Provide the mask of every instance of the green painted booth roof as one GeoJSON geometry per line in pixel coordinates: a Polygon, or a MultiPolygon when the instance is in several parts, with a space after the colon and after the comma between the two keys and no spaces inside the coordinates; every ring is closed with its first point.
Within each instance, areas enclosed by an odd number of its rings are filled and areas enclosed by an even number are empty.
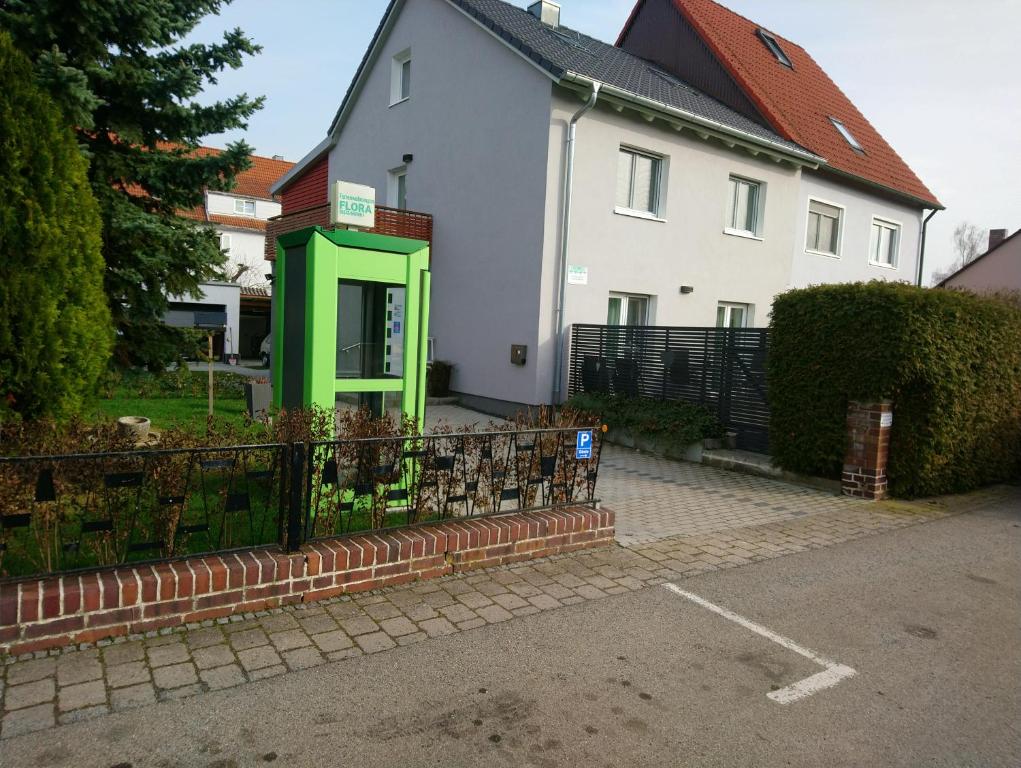
{"type": "Polygon", "coordinates": [[[425,241],[342,229],[327,230],[318,225],[287,233],[278,237],[278,243],[285,249],[307,243],[315,234],[319,234],[337,245],[341,246],[395,253],[404,254],[416,253],[429,247],[429,243],[425,241]]]}

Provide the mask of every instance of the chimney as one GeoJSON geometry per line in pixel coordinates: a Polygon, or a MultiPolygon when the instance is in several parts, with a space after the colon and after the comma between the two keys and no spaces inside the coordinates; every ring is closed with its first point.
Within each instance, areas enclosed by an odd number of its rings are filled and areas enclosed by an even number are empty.
{"type": "Polygon", "coordinates": [[[528,12],[540,20],[542,23],[555,29],[559,26],[560,16],[560,5],[550,0],[538,0],[528,7],[528,12]]]}
{"type": "Polygon", "coordinates": [[[992,229],[989,231],[988,246],[988,250],[991,250],[999,245],[1007,236],[1007,229],[992,229]]]}
{"type": "Polygon", "coordinates": [[[284,159],[283,155],[276,154],[272,156],[273,161],[274,160],[280,161],[284,160],[284,159]]]}

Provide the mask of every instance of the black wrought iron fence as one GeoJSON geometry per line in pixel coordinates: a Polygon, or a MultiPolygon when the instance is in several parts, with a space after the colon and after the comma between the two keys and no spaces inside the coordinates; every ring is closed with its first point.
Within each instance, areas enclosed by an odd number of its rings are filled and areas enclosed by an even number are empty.
{"type": "Polygon", "coordinates": [[[308,502],[304,537],[317,538],[452,519],[461,519],[512,512],[547,509],[572,504],[594,504],[601,443],[600,430],[557,429],[440,434],[421,436],[313,443],[307,467],[308,502]],[[587,458],[578,458],[578,432],[591,434],[587,458]]]}
{"type": "Polygon", "coordinates": [[[178,558],[271,545],[294,550],[305,540],[435,521],[594,503],[601,443],[599,431],[573,428],[481,433],[462,433],[321,442],[49,456],[0,457],[0,580],[178,558]],[[591,434],[587,459],[578,458],[578,431],[591,434]]]}
{"type": "Polygon", "coordinates": [[[266,444],[228,447],[0,458],[0,576],[21,576],[159,560],[272,544],[281,540],[288,445],[266,444]]]}
{"type": "Polygon", "coordinates": [[[738,433],[738,447],[768,454],[768,430],[769,416],[766,366],[769,330],[705,327],[627,326],[576,324],[572,326],[569,385],[569,393],[598,392],[663,400],[682,400],[703,405],[714,411],[724,426],[738,433]]]}

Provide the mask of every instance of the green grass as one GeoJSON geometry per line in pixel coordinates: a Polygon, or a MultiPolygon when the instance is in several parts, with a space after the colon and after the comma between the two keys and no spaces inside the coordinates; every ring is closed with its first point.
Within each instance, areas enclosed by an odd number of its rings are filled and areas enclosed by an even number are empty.
{"type": "MultiPolygon", "coordinates": [[[[204,432],[207,422],[208,398],[188,397],[178,397],[143,398],[128,396],[118,391],[113,398],[99,400],[96,404],[96,418],[114,420],[122,416],[142,416],[150,419],[154,429],[161,430],[176,426],[195,432],[204,432]]],[[[214,419],[234,424],[239,428],[245,426],[246,406],[244,399],[230,398],[218,399],[214,399],[214,419]]]]}

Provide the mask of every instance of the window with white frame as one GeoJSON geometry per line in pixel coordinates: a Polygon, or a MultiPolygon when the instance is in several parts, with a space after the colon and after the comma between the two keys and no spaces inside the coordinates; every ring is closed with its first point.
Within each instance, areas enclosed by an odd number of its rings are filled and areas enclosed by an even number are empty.
{"type": "Polygon", "coordinates": [[[809,200],[806,245],[806,250],[826,255],[837,256],[839,252],[843,213],[843,208],[816,200],[809,200]]]}
{"type": "Polygon", "coordinates": [[[829,119],[838,132],[851,147],[856,152],[860,154],[865,154],[865,150],[843,122],[831,116],[829,119]]]}
{"type": "Polygon", "coordinates": [[[389,172],[388,189],[387,201],[389,206],[400,209],[407,209],[407,168],[402,166],[389,172]]]}
{"type": "Polygon", "coordinates": [[[730,176],[729,181],[727,207],[726,230],[731,233],[759,236],[762,230],[761,223],[765,185],[759,182],[735,176],[730,176]]]}
{"type": "Polygon", "coordinates": [[[750,321],[751,309],[750,304],[729,302],[719,302],[717,309],[716,326],[720,328],[742,328],[747,327],[750,321]]]}
{"type": "Polygon", "coordinates": [[[619,149],[616,197],[616,207],[622,210],[646,214],[659,217],[661,176],[662,170],[662,158],[657,156],[625,147],[619,149]]]}
{"type": "Polygon", "coordinates": [[[901,226],[897,223],[873,217],[870,240],[869,260],[871,264],[890,267],[896,267],[898,262],[901,226]]]}
{"type": "Polygon", "coordinates": [[[225,252],[229,256],[231,253],[232,243],[232,239],[230,234],[226,233],[221,233],[220,238],[220,249],[225,252]]]}
{"type": "Polygon", "coordinates": [[[234,198],[234,210],[236,214],[248,216],[255,216],[256,212],[256,204],[254,200],[234,198]]]}
{"type": "Polygon", "coordinates": [[[790,59],[776,38],[768,32],[760,28],[756,31],[759,37],[769,50],[780,63],[789,68],[793,69],[793,65],[790,59]]]}
{"type": "Polygon", "coordinates": [[[411,80],[411,52],[409,48],[394,56],[392,62],[391,89],[391,106],[410,98],[411,80]]]}
{"type": "Polygon", "coordinates": [[[611,293],[609,299],[607,321],[607,325],[642,326],[647,325],[649,320],[649,296],[628,294],[611,293]]]}

